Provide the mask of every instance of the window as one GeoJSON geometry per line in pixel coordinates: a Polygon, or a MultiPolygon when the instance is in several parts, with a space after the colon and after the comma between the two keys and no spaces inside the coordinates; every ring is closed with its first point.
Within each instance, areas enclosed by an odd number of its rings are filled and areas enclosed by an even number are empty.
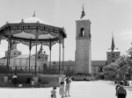
{"type": "Polygon", "coordinates": [[[84,28],[81,28],[80,31],[80,35],[82,38],[85,34],[84,28]]]}
{"type": "Polygon", "coordinates": [[[15,55],[16,55],[15,51],[14,54],[15,55]]]}
{"type": "Polygon", "coordinates": [[[112,62],[115,62],[115,60],[112,60],[112,62]]]}
{"type": "Polygon", "coordinates": [[[48,59],[46,55],[45,59],[47,62],[48,59]]]}
{"type": "Polygon", "coordinates": [[[115,58],[115,54],[112,54],[112,58],[115,58]]]}
{"type": "Polygon", "coordinates": [[[40,59],[40,56],[38,56],[38,59],[40,59]]]}

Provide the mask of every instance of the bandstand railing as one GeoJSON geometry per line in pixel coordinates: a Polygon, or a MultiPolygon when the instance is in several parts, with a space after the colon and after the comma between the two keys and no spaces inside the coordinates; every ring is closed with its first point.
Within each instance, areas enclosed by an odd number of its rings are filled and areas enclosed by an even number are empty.
{"type": "MultiPolygon", "coordinates": [[[[34,66],[32,66],[29,68],[28,66],[22,67],[24,66],[10,66],[8,71],[6,67],[7,66],[1,65],[0,65],[0,73],[4,73],[2,74],[7,73],[34,73],[34,69],[35,70],[34,66]],[[30,68],[30,72],[29,70],[30,68]]],[[[37,67],[36,71],[38,72],[36,73],[47,74],[59,74],[59,69],[57,68],[49,68],[37,67]]]]}

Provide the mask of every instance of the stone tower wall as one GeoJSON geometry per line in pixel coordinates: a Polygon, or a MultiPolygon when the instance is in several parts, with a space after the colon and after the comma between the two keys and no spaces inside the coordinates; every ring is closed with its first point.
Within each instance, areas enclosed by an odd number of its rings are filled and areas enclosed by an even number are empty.
{"type": "Polygon", "coordinates": [[[120,52],[112,51],[114,52],[107,52],[107,64],[109,64],[113,62],[119,58],[120,56],[120,52]]]}
{"type": "Polygon", "coordinates": [[[78,73],[92,73],[91,58],[91,39],[90,28],[90,24],[91,24],[89,20],[80,20],[76,22],[76,51],[75,55],[76,53],[75,60],[76,63],[75,68],[75,72],[78,73]],[[81,33],[80,29],[83,28],[84,28],[84,35],[82,36],[80,36],[80,31],[81,33]]]}

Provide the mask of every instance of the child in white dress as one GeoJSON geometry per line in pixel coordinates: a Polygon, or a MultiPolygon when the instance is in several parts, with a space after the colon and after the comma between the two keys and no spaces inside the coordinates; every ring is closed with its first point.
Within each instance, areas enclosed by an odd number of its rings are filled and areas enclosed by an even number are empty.
{"type": "Polygon", "coordinates": [[[51,96],[52,98],[56,98],[56,87],[53,87],[53,90],[51,92],[51,96]]]}
{"type": "Polygon", "coordinates": [[[59,93],[61,97],[62,98],[64,98],[65,93],[64,88],[64,82],[61,82],[60,85],[59,93]]]}

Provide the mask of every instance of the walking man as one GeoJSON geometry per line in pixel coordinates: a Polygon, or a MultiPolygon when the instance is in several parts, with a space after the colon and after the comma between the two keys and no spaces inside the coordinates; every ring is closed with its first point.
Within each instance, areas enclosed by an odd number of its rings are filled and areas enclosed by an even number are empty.
{"type": "Polygon", "coordinates": [[[126,89],[124,89],[123,84],[123,82],[120,82],[120,87],[117,88],[116,93],[117,98],[126,98],[127,94],[126,89]]]}

